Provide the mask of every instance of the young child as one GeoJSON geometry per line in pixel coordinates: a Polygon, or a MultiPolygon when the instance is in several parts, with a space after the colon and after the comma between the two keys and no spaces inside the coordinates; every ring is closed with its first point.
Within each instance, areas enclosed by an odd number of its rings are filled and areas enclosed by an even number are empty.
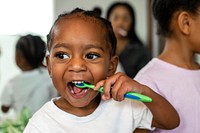
{"type": "Polygon", "coordinates": [[[44,41],[42,40],[40,36],[38,36],[29,34],[27,35],[21,36],[18,40],[16,44],[16,49],[15,58],[17,66],[22,70],[22,73],[14,77],[6,84],[4,89],[3,90],[2,95],[0,98],[0,100],[2,104],[1,108],[4,113],[7,113],[10,109],[14,109],[14,111],[18,114],[24,107],[28,108],[31,114],[35,113],[35,111],[42,107],[45,103],[54,97],[58,95],[54,88],[51,79],[49,77],[47,68],[43,65],[43,61],[45,57],[46,51],[46,45],[44,41]]]}
{"type": "Polygon", "coordinates": [[[141,83],[146,85],[166,98],[175,108],[178,112],[180,116],[180,125],[176,129],[168,131],[160,129],[158,129],[154,132],[159,133],[200,133],[200,127],[199,125],[200,121],[200,66],[195,60],[195,54],[200,52],[200,0],[154,0],[153,5],[153,13],[158,25],[158,33],[164,37],[166,41],[164,50],[159,57],[152,59],[146,67],[141,70],[135,79],[141,83]]]}
{"type": "Polygon", "coordinates": [[[48,38],[48,48],[50,53],[46,58],[48,69],[53,82],[61,97],[55,98],[42,107],[30,120],[23,133],[37,133],[41,132],[46,133],[54,132],[65,133],[117,133],[132,133],[137,127],[151,130],[157,127],[167,129],[172,129],[178,126],[179,122],[179,117],[175,109],[162,97],[147,87],[138,83],[122,73],[114,74],[118,63],[118,58],[115,54],[116,48],[116,39],[109,21],[100,17],[91,11],[85,11],[81,9],[75,9],[69,14],[63,14],[58,17],[50,31],[48,38]],[[134,91],[148,96],[152,98],[153,102],[143,104],[142,102],[134,100],[124,99],[124,93],[134,91]],[[82,89],[75,86],[75,83],[83,81],[96,85],[94,89],[82,89]],[[97,91],[100,86],[104,86],[104,94],[102,95],[97,91]],[[112,85],[112,90],[110,89],[112,85]]]}

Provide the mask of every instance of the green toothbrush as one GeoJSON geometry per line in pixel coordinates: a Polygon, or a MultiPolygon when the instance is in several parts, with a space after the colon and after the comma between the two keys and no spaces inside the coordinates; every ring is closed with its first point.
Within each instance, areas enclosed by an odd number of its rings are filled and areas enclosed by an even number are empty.
{"type": "MultiPolygon", "coordinates": [[[[152,99],[150,97],[134,92],[129,92],[125,94],[124,97],[127,98],[137,100],[144,102],[152,102],[152,99]]],[[[80,88],[88,88],[92,89],[96,86],[82,82],[80,83],[75,83],[76,86],[80,88]]],[[[100,87],[98,91],[102,93],[104,92],[104,90],[103,86],[101,87],[100,87]]]]}

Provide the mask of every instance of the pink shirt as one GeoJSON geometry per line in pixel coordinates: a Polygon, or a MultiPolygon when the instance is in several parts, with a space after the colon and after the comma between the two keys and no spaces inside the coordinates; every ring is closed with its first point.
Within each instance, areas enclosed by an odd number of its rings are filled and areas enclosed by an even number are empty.
{"type": "Polygon", "coordinates": [[[141,83],[146,85],[148,86],[161,95],[167,99],[175,108],[179,114],[180,118],[180,126],[172,130],[162,130],[158,129],[153,133],[200,133],[200,78],[200,70],[190,70],[178,67],[163,61],[157,58],[153,58],[136,76],[135,79],[141,83]]]}

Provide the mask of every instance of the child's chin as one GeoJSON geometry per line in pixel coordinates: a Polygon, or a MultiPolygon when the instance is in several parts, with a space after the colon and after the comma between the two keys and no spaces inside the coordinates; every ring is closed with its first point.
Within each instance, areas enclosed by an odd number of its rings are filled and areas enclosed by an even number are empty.
{"type": "Polygon", "coordinates": [[[76,108],[81,108],[79,109],[87,107],[90,103],[92,101],[82,101],[84,100],[80,101],[79,100],[70,104],[72,105],[72,106],[76,108]]]}
{"type": "MultiPolygon", "coordinates": [[[[89,105],[91,108],[91,105],[94,105],[93,101],[94,102],[98,100],[94,100],[97,99],[96,95],[92,96],[94,97],[87,97],[87,96],[80,99],[73,99],[73,101],[71,101],[72,106],[78,108],[88,108],[89,105]]],[[[96,105],[98,104],[94,104],[96,105]]]]}

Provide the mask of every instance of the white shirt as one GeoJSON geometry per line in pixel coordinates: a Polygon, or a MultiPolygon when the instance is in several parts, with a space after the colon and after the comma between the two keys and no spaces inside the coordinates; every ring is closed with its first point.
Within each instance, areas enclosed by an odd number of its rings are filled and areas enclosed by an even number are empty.
{"type": "Polygon", "coordinates": [[[127,99],[121,102],[119,102],[112,100],[102,101],[95,111],[91,114],[87,116],[81,117],[76,116],[68,113],[60,109],[54,104],[53,100],[44,105],[39,111],[34,114],[25,128],[24,133],[132,133],[134,129],[138,127],[143,128],[152,129],[151,127],[152,119],[152,115],[150,111],[142,102],[127,99]]]}
{"type": "Polygon", "coordinates": [[[7,83],[4,89],[0,98],[2,105],[11,106],[16,112],[17,114],[25,105],[30,110],[32,115],[36,110],[37,110],[43,106],[46,102],[51,100],[53,96],[54,97],[57,96],[57,92],[55,88],[54,88],[50,77],[49,76],[47,69],[43,67],[26,72],[23,72],[12,79],[7,83]]]}

